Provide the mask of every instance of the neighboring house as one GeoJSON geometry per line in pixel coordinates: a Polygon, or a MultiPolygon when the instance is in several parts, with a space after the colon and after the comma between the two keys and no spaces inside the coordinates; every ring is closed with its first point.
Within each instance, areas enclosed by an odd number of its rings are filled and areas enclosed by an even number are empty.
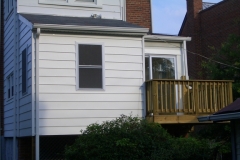
{"type": "Polygon", "coordinates": [[[207,115],[215,112],[232,102],[231,81],[188,81],[188,73],[186,49],[186,41],[191,41],[189,37],[170,36],[151,34],[151,19],[150,0],[46,0],[2,0],[4,7],[4,49],[1,55],[4,60],[4,86],[3,127],[3,159],[43,159],[60,159],[57,149],[74,140],[81,130],[86,128],[89,124],[113,119],[123,114],[127,115],[131,114],[161,123],[167,124],[190,123],[197,123],[197,115],[207,115]]]}
{"type": "Polygon", "coordinates": [[[230,121],[231,123],[231,127],[232,133],[231,137],[232,141],[232,159],[236,160],[240,160],[240,98],[238,98],[238,99],[229,105],[217,112],[212,115],[206,116],[198,117],[199,122],[204,122],[211,121],[215,123],[220,122],[226,121],[230,121]]]}
{"type": "Polygon", "coordinates": [[[217,52],[211,48],[219,49],[224,41],[225,42],[230,34],[240,35],[240,0],[224,0],[218,3],[214,4],[212,3],[202,2],[202,0],[187,0],[187,12],[179,32],[179,36],[188,36],[193,38],[190,42],[187,42],[188,54],[188,59],[189,75],[190,79],[196,79],[200,78],[203,79],[205,78],[199,75],[202,69],[201,64],[203,60],[207,60],[197,55],[198,54],[206,57],[210,57],[212,53],[217,52]],[[197,54],[193,54],[192,52],[197,53],[197,54]]]}

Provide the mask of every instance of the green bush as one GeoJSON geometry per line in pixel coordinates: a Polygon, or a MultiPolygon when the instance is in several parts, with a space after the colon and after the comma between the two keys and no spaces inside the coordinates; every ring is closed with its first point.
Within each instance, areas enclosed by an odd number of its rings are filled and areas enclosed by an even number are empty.
{"type": "Polygon", "coordinates": [[[81,131],[81,135],[75,142],[72,146],[66,147],[65,151],[65,155],[67,160],[111,160],[135,160],[139,159],[150,160],[169,160],[174,159],[178,160],[187,159],[196,159],[194,160],[203,159],[211,159],[211,152],[209,143],[205,140],[201,141],[193,138],[176,138],[169,135],[166,130],[163,129],[160,124],[154,123],[150,123],[145,120],[140,119],[135,117],[122,115],[122,116],[116,119],[111,121],[107,121],[101,124],[92,124],[87,127],[85,131],[81,131]]]}

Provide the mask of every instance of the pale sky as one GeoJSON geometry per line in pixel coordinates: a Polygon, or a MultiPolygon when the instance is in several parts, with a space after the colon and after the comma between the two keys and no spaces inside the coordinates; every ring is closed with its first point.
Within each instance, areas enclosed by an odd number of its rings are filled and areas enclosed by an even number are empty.
{"type": "MultiPolygon", "coordinates": [[[[177,35],[179,31],[185,15],[186,13],[186,0],[152,0],[153,18],[153,33],[161,33],[166,34],[177,35]]],[[[203,0],[203,2],[217,3],[221,1],[222,0],[203,0]]]]}

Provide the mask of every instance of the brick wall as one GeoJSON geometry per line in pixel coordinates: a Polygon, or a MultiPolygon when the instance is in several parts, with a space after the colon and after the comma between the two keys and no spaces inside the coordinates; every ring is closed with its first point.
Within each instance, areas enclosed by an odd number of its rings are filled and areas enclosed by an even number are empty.
{"type": "Polygon", "coordinates": [[[148,29],[152,30],[151,17],[151,7],[150,0],[126,0],[126,16],[127,22],[128,22],[139,25],[143,27],[150,28],[148,29]]]}
{"type": "MultiPolygon", "coordinates": [[[[5,116],[3,116],[4,94],[4,89],[3,78],[4,80],[3,71],[3,4],[1,4],[1,12],[0,10],[1,14],[1,23],[0,21],[1,28],[0,33],[1,31],[0,44],[0,112],[1,124],[0,124],[2,129],[0,134],[3,135],[3,117],[5,116]]],[[[0,1],[0,3],[2,3],[2,1],[0,1]]]]}
{"type": "MultiPolygon", "coordinates": [[[[184,36],[188,36],[192,37],[192,41],[187,43],[187,47],[188,51],[192,51],[205,56],[210,57],[213,51],[210,47],[214,47],[217,49],[219,49],[224,41],[226,41],[229,34],[235,34],[240,35],[240,0],[226,0],[219,3],[207,9],[201,11],[202,5],[202,0],[187,0],[187,13],[186,18],[179,35],[184,36]]],[[[205,79],[204,75],[200,77],[198,74],[200,71],[204,73],[201,67],[202,60],[206,60],[192,53],[188,53],[188,62],[189,72],[190,78],[197,79],[205,79]]]]}
{"type": "MultiPolygon", "coordinates": [[[[187,0],[187,11],[185,19],[185,23],[184,23],[182,28],[180,32],[180,36],[187,36],[192,37],[192,40],[189,42],[187,42],[187,50],[190,51],[194,52],[201,53],[201,36],[199,15],[198,13],[202,10],[202,0],[187,0]]],[[[188,52],[187,54],[188,58],[188,65],[189,75],[190,79],[201,79],[201,78],[198,73],[201,66],[200,65],[199,61],[201,58],[195,55],[188,52]]]]}

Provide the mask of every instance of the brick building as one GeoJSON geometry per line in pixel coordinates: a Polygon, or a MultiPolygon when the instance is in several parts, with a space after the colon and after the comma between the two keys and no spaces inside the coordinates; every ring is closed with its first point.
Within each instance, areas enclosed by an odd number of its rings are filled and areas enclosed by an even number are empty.
{"type": "Polygon", "coordinates": [[[150,0],[126,0],[126,21],[131,23],[139,25],[143,27],[149,28],[151,33],[152,28],[151,17],[151,7],[150,0]]]}
{"type": "MultiPolygon", "coordinates": [[[[225,0],[220,2],[216,4],[202,2],[202,0],[187,0],[187,12],[184,19],[182,26],[179,32],[179,36],[188,36],[192,37],[192,41],[187,42],[188,51],[193,52],[200,54],[204,56],[209,56],[214,51],[209,47],[215,47],[216,49],[220,48],[221,44],[226,41],[230,34],[240,35],[240,0],[225,0]]],[[[201,63],[203,58],[194,54],[188,52],[188,60],[189,74],[191,79],[199,78],[204,79],[204,77],[202,77],[198,74],[201,70],[201,63]]]]}

